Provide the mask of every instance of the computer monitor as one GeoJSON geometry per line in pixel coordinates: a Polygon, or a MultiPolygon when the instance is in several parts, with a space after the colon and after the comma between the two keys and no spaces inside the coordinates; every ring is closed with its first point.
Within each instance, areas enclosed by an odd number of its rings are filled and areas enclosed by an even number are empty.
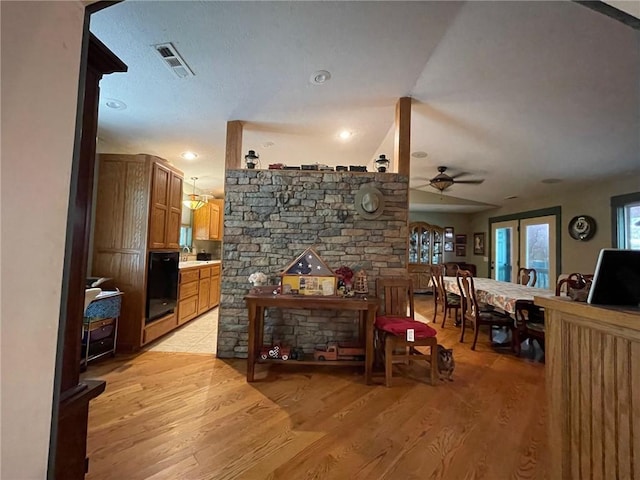
{"type": "Polygon", "coordinates": [[[611,249],[605,248],[600,251],[597,262],[594,276],[587,300],[588,304],[601,305],[612,305],[640,307],[640,250],[633,250],[611,249]]]}

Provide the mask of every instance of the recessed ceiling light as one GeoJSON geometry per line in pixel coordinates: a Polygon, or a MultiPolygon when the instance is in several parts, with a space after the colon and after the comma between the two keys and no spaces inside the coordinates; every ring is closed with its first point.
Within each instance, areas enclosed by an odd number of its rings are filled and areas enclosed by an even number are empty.
{"type": "Polygon", "coordinates": [[[426,152],[422,151],[416,151],[411,154],[412,157],[417,158],[425,158],[429,155],[426,152]]]}
{"type": "Polygon", "coordinates": [[[339,132],[339,137],[344,140],[348,139],[352,136],[352,132],[346,130],[339,132]]]}
{"type": "Polygon", "coordinates": [[[317,85],[320,85],[326,83],[329,79],[330,81],[331,76],[330,72],[329,72],[325,70],[320,70],[313,73],[310,78],[310,83],[317,85]]]}
{"type": "Polygon", "coordinates": [[[564,180],[556,178],[555,178],[547,178],[549,179],[545,179],[541,180],[541,183],[548,184],[555,184],[560,183],[564,180]]]}
{"type": "Polygon", "coordinates": [[[111,98],[105,100],[105,105],[108,107],[112,109],[119,110],[123,110],[127,108],[127,105],[123,102],[119,100],[111,98]]]}
{"type": "Polygon", "coordinates": [[[199,157],[198,156],[195,152],[188,151],[186,151],[180,154],[181,157],[186,160],[193,160],[199,157]]]}

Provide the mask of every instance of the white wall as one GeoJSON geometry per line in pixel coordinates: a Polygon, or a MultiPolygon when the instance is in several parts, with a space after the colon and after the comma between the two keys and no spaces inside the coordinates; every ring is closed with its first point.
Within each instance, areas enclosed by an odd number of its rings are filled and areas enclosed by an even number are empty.
{"type": "Polygon", "coordinates": [[[58,327],[71,163],[74,137],[84,6],[78,1],[34,2],[2,2],[0,6],[1,24],[2,113],[1,241],[2,247],[1,361],[2,413],[1,478],[9,480],[45,479],[49,442],[56,343],[58,327]]]}

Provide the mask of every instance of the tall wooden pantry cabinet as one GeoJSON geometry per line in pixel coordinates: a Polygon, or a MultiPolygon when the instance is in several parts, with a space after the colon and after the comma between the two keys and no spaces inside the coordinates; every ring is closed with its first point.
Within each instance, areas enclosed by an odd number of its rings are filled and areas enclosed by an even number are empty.
{"type": "Polygon", "coordinates": [[[149,251],[179,251],[179,238],[181,219],[183,174],[162,158],[144,154],[131,155],[117,154],[101,154],[99,158],[93,251],[93,276],[109,277],[117,287],[125,293],[123,298],[118,333],[117,350],[121,352],[134,351],[177,326],[177,315],[173,312],[145,326],[147,276],[149,251]]]}

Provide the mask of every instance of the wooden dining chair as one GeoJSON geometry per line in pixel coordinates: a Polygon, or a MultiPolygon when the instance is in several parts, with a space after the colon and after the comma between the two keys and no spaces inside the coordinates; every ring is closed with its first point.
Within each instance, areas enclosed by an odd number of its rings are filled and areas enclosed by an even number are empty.
{"type": "Polygon", "coordinates": [[[517,283],[521,285],[529,286],[534,287],[537,281],[537,271],[533,268],[528,268],[522,267],[518,269],[517,278],[517,283]]]}
{"type": "Polygon", "coordinates": [[[570,274],[563,274],[559,275],[556,285],[555,296],[568,296],[571,289],[578,290],[585,288],[588,281],[593,279],[593,274],[572,273],[570,274]]]}
{"type": "Polygon", "coordinates": [[[457,274],[458,285],[463,298],[462,302],[463,306],[462,312],[462,328],[460,342],[464,342],[464,337],[467,324],[470,324],[474,330],[474,339],[471,349],[475,350],[480,327],[484,325],[489,326],[489,330],[490,340],[493,341],[492,332],[493,326],[506,327],[513,331],[514,325],[513,320],[507,314],[494,310],[482,311],[478,302],[474,284],[473,277],[469,271],[465,270],[459,270],[457,274]]]}
{"type": "Polygon", "coordinates": [[[515,306],[515,328],[513,332],[514,343],[514,348],[517,355],[521,353],[521,344],[527,339],[531,341],[535,339],[539,344],[543,352],[545,347],[545,334],[544,309],[536,305],[530,300],[517,300],[515,306]]]}
{"type": "Polygon", "coordinates": [[[413,293],[413,285],[410,278],[400,277],[388,277],[386,278],[378,278],[376,282],[376,294],[379,301],[379,307],[375,323],[375,335],[378,348],[384,361],[385,375],[385,383],[387,387],[391,387],[393,363],[406,363],[410,359],[418,359],[430,361],[429,376],[431,385],[436,385],[437,375],[437,347],[436,330],[424,323],[415,320],[415,315],[413,293]],[[417,350],[417,345],[431,348],[428,356],[417,350]],[[413,330],[413,340],[409,339],[409,330],[413,330]],[[402,348],[402,354],[397,353],[402,348]]]}
{"type": "Polygon", "coordinates": [[[461,297],[455,293],[449,292],[446,290],[444,282],[444,273],[445,267],[442,265],[436,265],[431,268],[432,278],[434,289],[434,304],[435,302],[433,321],[435,324],[438,311],[438,305],[442,307],[443,316],[441,326],[444,327],[447,316],[451,314],[452,309],[454,312],[454,322],[458,325],[458,316],[461,305],[461,297]]]}

